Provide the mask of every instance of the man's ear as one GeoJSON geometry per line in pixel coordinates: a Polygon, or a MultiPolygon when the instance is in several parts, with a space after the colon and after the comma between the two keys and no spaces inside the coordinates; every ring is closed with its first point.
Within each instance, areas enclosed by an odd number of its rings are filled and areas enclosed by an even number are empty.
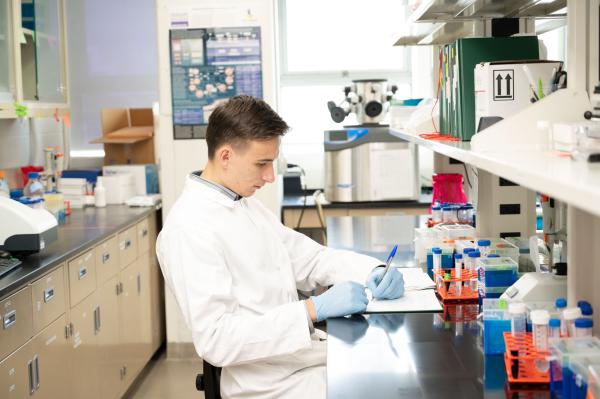
{"type": "Polygon", "coordinates": [[[217,161],[223,168],[227,168],[232,156],[232,151],[233,151],[232,147],[228,144],[226,144],[216,150],[215,158],[217,161]]]}

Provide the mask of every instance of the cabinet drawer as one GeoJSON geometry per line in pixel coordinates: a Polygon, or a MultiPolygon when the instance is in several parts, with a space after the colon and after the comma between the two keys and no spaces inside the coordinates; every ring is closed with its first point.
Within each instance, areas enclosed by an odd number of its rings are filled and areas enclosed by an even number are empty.
{"type": "Polygon", "coordinates": [[[106,281],[119,272],[119,248],[117,235],[96,246],[96,270],[98,286],[101,286],[106,281]]]}
{"type": "Polygon", "coordinates": [[[94,251],[91,250],[76,258],[68,263],[69,275],[70,307],[74,306],[90,294],[96,289],[96,281],[95,260],[94,251]]]}
{"type": "Polygon", "coordinates": [[[33,326],[34,334],[40,331],[65,312],[65,303],[66,299],[64,281],[64,266],[60,266],[59,268],[34,282],[31,287],[33,308],[33,326]]]}
{"type": "Polygon", "coordinates": [[[30,393],[30,378],[28,366],[28,362],[31,358],[31,354],[30,345],[28,344],[19,349],[4,360],[0,362],[0,397],[4,399],[20,399],[29,397],[30,393]]]}
{"type": "Polygon", "coordinates": [[[0,302],[0,315],[1,319],[0,332],[0,359],[5,357],[32,337],[33,333],[32,318],[32,305],[31,290],[29,286],[0,302]]]}
{"type": "Polygon", "coordinates": [[[119,260],[120,268],[123,269],[133,262],[137,257],[138,250],[137,245],[137,237],[136,226],[133,226],[121,232],[120,232],[118,236],[119,256],[119,260]]]}
{"type": "Polygon", "coordinates": [[[136,227],[137,231],[138,246],[140,255],[146,253],[150,248],[150,242],[151,236],[150,238],[149,219],[147,218],[137,223],[136,227]]]}

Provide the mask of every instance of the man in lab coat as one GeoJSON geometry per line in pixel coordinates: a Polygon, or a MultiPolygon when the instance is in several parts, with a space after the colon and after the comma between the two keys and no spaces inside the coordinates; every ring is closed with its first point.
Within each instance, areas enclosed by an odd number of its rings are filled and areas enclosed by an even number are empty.
{"type": "Polygon", "coordinates": [[[157,241],[157,255],[167,283],[174,294],[188,326],[191,330],[196,351],[205,361],[222,368],[221,392],[222,398],[326,398],[326,341],[319,340],[314,333],[313,322],[363,312],[368,302],[365,290],[365,283],[376,298],[390,299],[402,296],[405,289],[401,274],[393,268],[384,276],[380,260],[352,252],[326,248],[303,235],[286,227],[252,195],[263,186],[275,180],[273,164],[278,155],[281,137],[289,127],[264,101],[247,96],[236,96],[214,110],[210,117],[206,136],[209,160],[203,172],[194,172],[188,176],[183,192],[171,209],[157,241]],[[318,285],[332,287],[322,294],[300,302],[296,290],[312,291],[318,285]]]}

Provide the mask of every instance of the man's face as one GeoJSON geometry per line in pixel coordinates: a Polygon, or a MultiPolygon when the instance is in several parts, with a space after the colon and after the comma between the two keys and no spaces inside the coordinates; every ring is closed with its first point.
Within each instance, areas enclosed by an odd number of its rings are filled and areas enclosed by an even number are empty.
{"type": "Polygon", "coordinates": [[[264,141],[251,141],[239,147],[231,147],[231,153],[226,168],[226,186],[241,196],[246,197],[253,195],[256,191],[267,183],[272,183],[275,179],[273,163],[278,157],[280,138],[276,138],[264,141]]]}

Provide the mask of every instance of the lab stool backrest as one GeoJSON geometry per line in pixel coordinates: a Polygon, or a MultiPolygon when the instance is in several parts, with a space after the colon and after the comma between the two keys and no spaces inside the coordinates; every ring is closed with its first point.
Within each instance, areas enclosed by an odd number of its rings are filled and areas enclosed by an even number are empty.
{"type": "Polygon", "coordinates": [[[203,373],[196,376],[196,387],[198,391],[204,391],[205,399],[221,399],[220,392],[220,384],[221,368],[216,367],[205,361],[203,361],[203,373]]]}

